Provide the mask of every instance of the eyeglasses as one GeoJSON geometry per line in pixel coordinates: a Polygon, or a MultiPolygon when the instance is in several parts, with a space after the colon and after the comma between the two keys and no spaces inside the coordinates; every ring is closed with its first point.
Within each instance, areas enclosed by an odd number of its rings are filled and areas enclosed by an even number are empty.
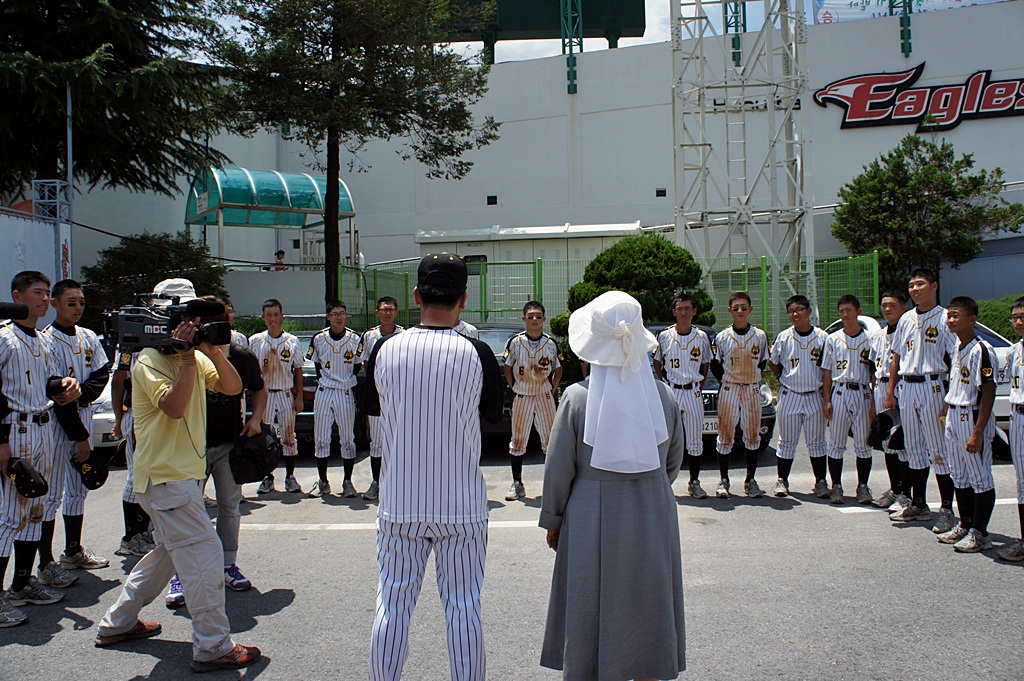
{"type": "Polygon", "coordinates": [[[802,307],[792,307],[787,310],[787,314],[792,315],[801,313],[810,309],[811,308],[800,306],[802,307]]]}
{"type": "Polygon", "coordinates": [[[1011,323],[1015,323],[1024,322],[1024,315],[1013,315],[1009,318],[1011,323]]]}
{"type": "Polygon", "coordinates": [[[397,308],[391,307],[382,307],[378,309],[378,312],[385,313],[393,313],[397,312],[397,308]]]}
{"type": "Polygon", "coordinates": [[[347,316],[347,312],[333,312],[326,315],[329,318],[342,318],[347,316]]]}
{"type": "Polygon", "coordinates": [[[539,315],[527,315],[525,320],[543,320],[545,316],[539,315]]]}

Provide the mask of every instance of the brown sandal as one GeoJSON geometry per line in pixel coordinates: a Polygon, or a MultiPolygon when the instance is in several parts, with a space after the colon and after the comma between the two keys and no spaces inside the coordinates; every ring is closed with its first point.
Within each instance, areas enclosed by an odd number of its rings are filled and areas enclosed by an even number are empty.
{"type": "Polygon", "coordinates": [[[234,648],[228,653],[218,658],[208,661],[192,660],[191,669],[198,673],[229,669],[240,669],[253,664],[261,658],[261,651],[256,647],[251,647],[235,644],[234,648]]]}

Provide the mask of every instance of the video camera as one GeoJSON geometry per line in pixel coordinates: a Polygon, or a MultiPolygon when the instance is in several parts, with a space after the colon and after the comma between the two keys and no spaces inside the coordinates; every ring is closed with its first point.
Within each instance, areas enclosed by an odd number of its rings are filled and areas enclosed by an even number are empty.
{"type": "Polygon", "coordinates": [[[146,298],[137,295],[136,304],[105,312],[103,316],[103,328],[105,340],[127,352],[134,352],[146,348],[155,348],[163,353],[170,354],[197,347],[205,341],[213,345],[225,345],[231,342],[231,324],[225,321],[202,324],[190,343],[179,339],[171,338],[171,332],[187,317],[205,317],[222,315],[226,309],[221,303],[196,299],[181,304],[177,296],[163,299],[170,302],[166,305],[157,305],[148,301],[162,299],[159,295],[146,298]]]}

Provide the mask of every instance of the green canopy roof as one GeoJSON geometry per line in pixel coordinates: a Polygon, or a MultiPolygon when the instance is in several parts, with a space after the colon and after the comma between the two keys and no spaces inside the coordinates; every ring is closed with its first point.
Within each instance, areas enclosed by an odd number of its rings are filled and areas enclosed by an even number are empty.
{"type": "MultiPolygon", "coordinates": [[[[326,195],[327,181],[325,177],[299,173],[284,173],[268,170],[254,170],[237,167],[203,169],[196,177],[190,187],[185,219],[186,224],[218,225],[218,210],[223,212],[223,224],[227,226],[309,228],[323,225],[324,199],[326,195]]],[[[355,218],[351,196],[345,183],[339,180],[339,218],[355,218]]]]}

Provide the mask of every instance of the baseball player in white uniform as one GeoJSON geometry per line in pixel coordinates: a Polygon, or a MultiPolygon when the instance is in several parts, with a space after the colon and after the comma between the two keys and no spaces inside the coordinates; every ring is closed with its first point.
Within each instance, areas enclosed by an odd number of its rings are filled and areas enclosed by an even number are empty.
{"type": "Polygon", "coordinates": [[[660,332],[657,338],[658,345],[654,353],[654,367],[656,376],[671,387],[680,409],[686,452],[689,458],[690,479],[687,488],[689,495],[697,499],[705,499],[707,494],[700,485],[699,475],[703,450],[703,420],[704,410],[702,390],[712,356],[710,339],[704,331],[693,326],[693,318],[698,312],[696,298],[683,292],[672,300],[672,310],[677,324],[660,332]]]}
{"type": "Polygon", "coordinates": [[[479,332],[477,328],[471,324],[460,319],[454,330],[467,338],[479,340],[479,332]]]}
{"type": "MultiPolygon", "coordinates": [[[[394,297],[384,296],[377,300],[375,313],[381,324],[366,331],[362,337],[362,352],[360,358],[364,367],[377,343],[384,338],[403,331],[403,327],[394,323],[398,313],[398,302],[394,297]]],[[[363,494],[363,500],[377,500],[379,493],[379,482],[384,435],[381,429],[380,417],[368,416],[367,420],[370,439],[370,458],[372,482],[363,494]]]]}
{"type": "Polygon", "coordinates": [[[513,481],[505,499],[511,501],[524,498],[526,493],[522,480],[522,464],[532,426],[536,428],[540,438],[542,451],[546,452],[555,412],[555,394],[562,375],[561,358],[556,341],[541,331],[546,318],[544,306],[539,301],[529,301],[523,308],[523,320],[527,329],[508,340],[504,354],[504,371],[507,382],[515,394],[512,405],[512,433],[509,448],[513,481]]]}
{"type": "MultiPolygon", "coordinates": [[[[885,408],[884,402],[889,380],[889,370],[892,360],[891,340],[899,320],[906,310],[906,295],[899,291],[891,290],[882,294],[880,304],[885,325],[872,334],[871,356],[875,366],[875,380],[874,397],[876,414],[881,413],[885,408]]],[[[896,511],[910,504],[909,495],[911,480],[909,464],[904,449],[893,450],[887,438],[882,445],[890,485],[889,489],[871,503],[876,507],[896,511]]]]}
{"type": "Polygon", "coordinates": [[[384,445],[378,518],[377,549],[380,577],[370,651],[370,681],[394,681],[401,679],[408,654],[409,625],[430,554],[434,553],[438,587],[446,617],[451,679],[482,681],[487,677],[480,596],[486,559],[488,506],[486,482],[480,469],[480,419],[500,421],[503,403],[501,374],[492,351],[482,341],[469,339],[452,330],[466,299],[467,268],[459,256],[429,253],[421,262],[413,300],[421,306],[421,325],[391,336],[375,346],[367,366],[365,412],[383,418],[384,445]]]}
{"type": "Polygon", "coordinates": [[[73,584],[77,579],[66,571],[75,568],[95,569],[107,567],[110,560],[95,555],[81,544],[85,502],[88,491],[71,460],[86,460],[91,452],[92,423],[91,402],[101,394],[109,378],[110,365],[103,347],[95,333],[77,325],[85,309],[85,298],[81,285],[73,280],[61,280],[53,286],[51,302],[56,311],[56,319],[43,331],[53,339],[52,346],[61,374],[79,379],[82,395],[76,403],[79,417],[90,439],[80,443],[72,441],[61,429],[55,429],[55,450],[53,475],[50,479],[39,550],[38,579],[44,584],[60,588],[73,584]],[[54,559],[52,549],[56,513],[62,506],[65,532],[65,549],[58,564],[54,559]]]}
{"type": "Polygon", "coordinates": [[[898,522],[931,520],[932,516],[927,504],[926,494],[929,468],[933,462],[941,499],[940,516],[932,529],[938,534],[952,529],[954,518],[952,511],[953,497],[953,483],[944,457],[945,445],[942,428],[939,418],[944,408],[945,384],[957,340],[946,324],[946,310],[937,304],[937,279],[931,270],[920,268],[910,273],[909,294],[917,306],[902,316],[893,335],[890,347],[893,354],[885,403],[887,409],[899,408],[904,433],[906,453],[911,470],[912,486],[911,505],[890,514],[891,520],[898,522]],[[901,382],[898,404],[895,393],[897,380],[901,382]]]}
{"type": "Polygon", "coordinates": [[[867,441],[871,421],[874,416],[873,387],[874,379],[870,335],[859,325],[858,316],[863,312],[856,296],[844,295],[838,299],[837,309],[844,327],[829,335],[822,361],[824,401],[824,413],[829,422],[828,468],[832,484],[829,496],[831,504],[844,504],[842,482],[843,457],[847,446],[847,433],[852,434],[854,450],[856,454],[858,483],[856,495],[859,504],[871,503],[873,497],[868,485],[872,462],[872,453],[867,441]]]}
{"type": "Polygon", "coordinates": [[[786,309],[793,326],[779,333],[770,351],[769,367],[780,383],[777,408],[777,425],[779,437],[776,455],[777,460],[778,480],[771,490],[773,496],[784,497],[789,495],[789,477],[801,431],[803,430],[815,479],[815,493],[823,497],[822,489],[827,490],[825,479],[826,466],[825,427],[826,421],[823,411],[821,362],[827,334],[811,324],[812,307],[808,299],[801,295],[794,295],[787,300],[786,309]]]}
{"type": "MultiPolygon", "coordinates": [[[[303,356],[299,339],[281,328],[283,317],[283,306],[278,299],[268,299],[262,305],[262,318],[268,329],[249,337],[249,348],[259,360],[268,392],[268,402],[263,421],[276,429],[283,446],[283,457],[286,468],[285,491],[290,492],[302,492],[294,474],[297,451],[294,431],[295,415],[303,410],[303,377],[302,372],[303,356]]],[[[275,491],[274,477],[272,473],[266,477],[257,490],[258,495],[275,491]]]]}
{"type": "Polygon", "coordinates": [[[131,380],[130,373],[139,355],[119,346],[116,351],[117,361],[111,380],[111,397],[114,408],[115,423],[112,433],[115,437],[123,437],[125,441],[125,451],[127,470],[126,483],[122,493],[122,507],[125,532],[114,554],[121,556],[143,556],[155,548],[155,542],[150,529],[151,519],[139,502],[134,490],[134,454],[135,450],[134,415],[131,405],[131,380]]]}
{"type": "Polygon", "coordinates": [[[1007,358],[1007,365],[1004,370],[1004,378],[1010,383],[1010,442],[1011,454],[1016,473],[1018,513],[1022,538],[998,552],[1000,558],[1008,561],[1017,562],[1024,561],[1024,296],[1014,301],[1011,307],[1011,322],[1015,331],[1023,339],[1014,344],[1007,358]]]}
{"type": "Polygon", "coordinates": [[[53,478],[55,416],[60,419],[62,428],[76,441],[88,441],[88,435],[72,403],[81,395],[78,381],[73,377],[61,377],[50,335],[36,331],[38,320],[46,314],[50,305],[50,279],[40,272],[26,271],[17,274],[12,281],[12,297],[15,302],[24,303],[28,308],[24,323],[14,321],[0,325],[0,456],[0,471],[4,476],[0,489],[0,590],[3,585],[10,557],[14,554],[14,573],[10,589],[0,592],[0,627],[16,626],[28,619],[18,608],[26,604],[43,605],[61,601],[63,593],[42,584],[32,576],[33,563],[41,536],[46,497],[23,498],[6,477],[9,460],[16,456],[35,468],[47,481],[53,478]],[[55,405],[68,407],[55,409],[55,405]]]}
{"type": "Polygon", "coordinates": [[[314,335],[305,358],[313,361],[316,368],[318,383],[314,405],[314,444],[319,476],[309,495],[316,498],[332,493],[327,473],[332,431],[337,426],[344,470],[343,496],[352,498],[358,495],[352,481],[356,453],[354,430],[356,409],[354,391],[357,381],[356,377],[361,361],[361,336],[347,327],[347,306],[342,301],[333,301],[326,306],[329,327],[314,335]]]}
{"type": "Polygon", "coordinates": [[[971,553],[983,551],[993,546],[987,530],[995,504],[996,497],[992,466],[992,439],[995,434],[995,419],[992,413],[999,371],[998,360],[990,344],[974,335],[979,308],[973,298],[955,297],[950,302],[947,311],[948,328],[958,337],[959,343],[954,355],[949,377],[949,388],[944,400],[948,406],[945,416],[945,437],[948,445],[946,449],[960,517],[960,522],[937,538],[939,542],[953,545],[956,552],[971,553]]]}
{"type": "MultiPolygon", "coordinates": [[[[231,335],[231,343],[248,349],[248,338],[242,333],[232,328],[231,335]]],[[[225,299],[225,306],[227,313],[229,323],[233,324],[235,317],[235,310],[233,305],[230,300],[225,299]]]]}
{"type": "Polygon", "coordinates": [[[722,382],[718,395],[718,431],[717,448],[721,478],[715,494],[720,498],[728,498],[730,494],[729,461],[737,426],[742,430],[746,451],[746,477],[744,485],[745,493],[753,498],[765,495],[755,478],[760,437],[759,431],[761,411],[759,393],[761,374],[768,360],[767,336],[764,331],[749,324],[749,316],[753,309],[749,295],[743,291],[731,294],[728,303],[729,311],[733,318],[733,324],[717,334],[713,347],[714,358],[710,369],[722,382]]]}

